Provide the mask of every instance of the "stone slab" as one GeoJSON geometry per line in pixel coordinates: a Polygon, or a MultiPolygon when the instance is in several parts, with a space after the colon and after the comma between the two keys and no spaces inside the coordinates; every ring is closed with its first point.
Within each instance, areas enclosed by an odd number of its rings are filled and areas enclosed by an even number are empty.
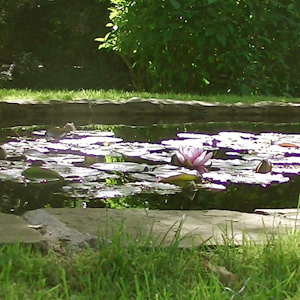
{"type": "MultiPolygon", "coordinates": [[[[76,229],[70,228],[63,222],[48,212],[42,209],[37,210],[29,211],[24,214],[23,217],[28,223],[30,227],[30,225],[36,225],[36,229],[40,232],[39,234],[43,237],[43,241],[42,246],[47,249],[51,248],[57,251],[61,252],[67,248],[72,251],[77,251],[82,249],[88,246],[93,248],[98,246],[101,242],[101,246],[102,244],[109,245],[111,241],[104,239],[99,239],[99,237],[95,235],[92,235],[84,231],[82,232],[77,231],[76,229]]],[[[66,210],[67,215],[68,210],[66,210]]]]}
{"type": "Polygon", "coordinates": [[[298,221],[300,218],[300,210],[295,208],[292,208],[288,209],[256,209],[254,212],[254,213],[263,215],[267,215],[274,216],[278,218],[293,220],[298,222],[298,221]]]}
{"type": "Polygon", "coordinates": [[[297,209],[261,209],[255,214],[224,210],[209,210],[195,211],[159,210],[129,209],[110,209],[94,208],[90,209],[74,208],[47,208],[26,212],[22,217],[9,214],[0,214],[0,244],[17,242],[26,243],[39,243],[54,239],[65,242],[75,249],[81,248],[84,243],[94,246],[98,237],[107,244],[117,233],[123,237],[124,243],[130,239],[137,239],[150,238],[156,244],[169,245],[176,235],[183,240],[178,245],[185,248],[194,245],[199,245],[205,242],[207,245],[224,244],[224,236],[233,244],[238,245],[242,243],[245,238],[260,242],[269,234],[285,234],[287,230],[300,228],[300,215],[297,209]],[[29,228],[28,224],[41,225],[38,229],[29,228]]]}
{"type": "Polygon", "coordinates": [[[0,213],[0,244],[5,243],[13,243],[17,242],[26,243],[34,243],[41,242],[44,238],[39,232],[34,229],[28,227],[28,224],[22,217],[10,214],[0,213]]]}
{"type": "Polygon", "coordinates": [[[242,243],[244,238],[256,241],[260,241],[266,237],[266,234],[284,234],[288,230],[298,226],[294,219],[283,218],[272,215],[243,213],[234,211],[222,210],[211,210],[195,211],[159,210],[129,209],[107,209],[95,208],[89,209],[76,208],[72,209],[68,208],[47,208],[30,212],[33,217],[30,221],[32,224],[42,222],[40,216],[47,213],[61,222],[71,229],[83,233],[87,233],[93,236],[99,236],[111,240],[117,233],[124,237],[125,243],[128,238],[136,240],[150,237],[155,244],[162,244],[166,245],[170,244],[176,235],[182,239],[178,246],[187,247],[194,245],[200,245],[205,242],[207,245],[224,244],[224,237],[230,240],[232,244],[238,245],[242,243]],[[36,221],[33,219],[36,214],[36,221]]]}

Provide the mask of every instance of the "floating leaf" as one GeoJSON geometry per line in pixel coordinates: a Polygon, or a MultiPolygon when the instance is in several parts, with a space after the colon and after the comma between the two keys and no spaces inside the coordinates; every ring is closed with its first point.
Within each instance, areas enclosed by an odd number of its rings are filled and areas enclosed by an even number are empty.
{"type": "Polygon", "coordinates": [[[180,192],[181,192],[181,188],[173,184],[171,184],[160,182],[149,182],[143,181],[145,182],[138,182],[134,183],[135,186],[139,186],[140,187],[142,192],[145,193],[156,193],[161,195],[165,195],[174,194],[180,192]]]}
{"type": "Polygon", "coordinates": [[[127,162],[117,162],[115,163],[96,163],[91,165],[91,167],[101,170],[106,171],[115,171],[124,173],[129,172],[142,172],[147,170],[147,166],[146,164],[142,164],[127,162]]]}
{"type": "Polygon", "coordinates": [[[0,147],[0,160],[5,160],[7,155],[6,150],[2,147],[0,147]]]}
{"type": "Polygon", "coordinates": [[[31,180],[61,180],[63,179],[61,175],[60,175],[56,172],[52,170],[40,167],[31,167],[23,171],[22,175],[26,176],[24,177],[31,180]]]}
{"type": "Polygon", "coordinates": [[[286,143],[288,142],[279,144],[279,146],[284,147],[290,147],[298,149],[299,147],[299,146],[292,143],[286,143]]]}
{"type": "Polygon", "coordinates": [[[272,183],[284,183],[290,181],[289,177],[286,177],[281,174],[273,174],[269,173],[265,174],[256,173],[252,171],[247,171],[243,170],[237,171],[227,171],[224,170],[220,171],[213,171],[202,174],[203,178],[217,183],[224,183],[228,182],[237,183],[254,184],[264,186],[266,186],[272,183]]]}
{"type": "Polygon", "coordinates": [[[93,193],[93,197],[96,198],[111,198],[128,196],[140,193],[141,192],[141,188],[139,186],[135,186],[131,184],[124,184],[126,185],[118,186],[108,186],[99,190],[95,191],[95,193],[93,193]]]}
{"type": "Polygon", "coordinates": [[[49,128],[46,132],[47,136],[55,138],[58,138],[63,137],[67,135],[69,131],[68,132],[65,128],[55,127],[51,127],[53,128],[49,128]]]}
{"type": "Polygon", "coordinates": [[[2,181],[8,180],[12,180],[16,181],[21,177],[22,173],[23,170],[21,168],[9,167],[11,168],[2,169],[1,167],[0,172],[0,180],[4,180],[2,181]]]}
{"type": "Polygon", "coordinates": [[[226,190],[226,186],[219,184],[207,182],[208,183],[199,183],[195,186],[199,189],[199,188],[212,191],[222,191],[226,190]]]}
{"type": "Polygon", "coordinates": [[[199,180],[199,176],[195,175],[188,174],[182,173],[181,174],[175,175],[168,177],[167,177],[160,179],[161,182],[170,183],[174,182],[175,181],[192,181],[199,180]]]}

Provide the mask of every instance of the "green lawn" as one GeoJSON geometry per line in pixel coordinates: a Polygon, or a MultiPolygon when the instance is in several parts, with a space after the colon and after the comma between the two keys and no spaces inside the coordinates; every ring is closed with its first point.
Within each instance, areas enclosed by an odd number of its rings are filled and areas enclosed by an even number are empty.
{"type": "Polygon", "coordinates": [[[252,242],[245,242],[239,247],[232,246],[228,240],[226,246],[218,246],[214,248],[202,247],[188,249],[179,249],[176,244],[166,247],[154,247],[150,240],[129,242],[128,247],[123,247],[117,234],[111,245],[103,247],[98,250],[88,250],[75,254],[62,254],[51,251],[43,255],[39,250],[18,245],[5,245],[0,250],[0,300],[27,299],[68,299],[72,300],[79,299],[107,299],[111,300],[118,299],[174,299],[183,300],[210,299],[214,300],[239,299],[257,299],[261,300],[292,299],[300,299],[299,281],[300,275],[300,237],[298,233],[292,233],[279,238],[271,237],[263,244],[256,244],[252,242]]]}
{"type": "Polygon", "coordinates": [[[235,103],[239,102],[248,103],[254,103],[262,101],[291,102],[299,102],[299,99],[286,97],[255,96],[244,96],[222,95],[206,96],[187,94],[181,94],[169,93],[165,94],[153,93],[144,93],[130,92],[111,90],[106,91],[104,90],[48,90],[10,89],[0,89],[0,100],[26,99],[37,100],[59,99],[63,100],[80,99],[111,99],[115,100],[122,99],[128,99],[132,97],[164,99],[184,100],[185,101],[190,100],[214,102],[229,103],[235,103]]]}

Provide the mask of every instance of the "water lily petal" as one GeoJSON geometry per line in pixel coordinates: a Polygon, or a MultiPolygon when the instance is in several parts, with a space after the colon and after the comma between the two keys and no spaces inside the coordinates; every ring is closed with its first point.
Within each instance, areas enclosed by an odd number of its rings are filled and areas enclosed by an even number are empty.
{"type": "Polygon", "coordinates": [[[181,152],[176,152],[176,156],[179,162],[179,163],[183,164],[185,160],[185,158],[181,152]]]}
{"type": "Polygon", "coordinates": [[[207,153],[207,151],[204,151],[193,163],[194,166],[197,167],[202,166],[212,157],[213,153],[211,152],[207,153]]]}
{"type": "Polygon", "coordinates": [[[182,155],[185,159],[187,157],[189,152],[189,148],[188,148],[181,146],[179,149],[179,151],[182,155]]]}
{"type": "Polygon", "coordinates": [[[187,149],[187,154],[186,159],[190,161],[193,165],[194,160],[202,154],[203,150],[204,149],[200,149],[193,147],[191,147],[187,149]]]}
{"type": "Polygon", "coordinates": [[[202,161],[204,160],[206,155],[206,151],[205,151],[193,161],[193,166],[196,167],[203,165],[202,161]]]}
{"type": "Polygon", "coordinates": [[[204,165],[210,158],[211,160],[212,155],[213,157],[213,152],[208,152],[210,153],[207,153],[202,163],[204,165]]]}

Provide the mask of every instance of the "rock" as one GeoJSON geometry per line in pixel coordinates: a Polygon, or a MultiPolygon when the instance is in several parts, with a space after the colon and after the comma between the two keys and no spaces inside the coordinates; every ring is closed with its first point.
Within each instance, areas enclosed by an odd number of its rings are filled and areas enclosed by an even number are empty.
{"type": "Polygon", "coordinates": [[[52,249],[58,252],[65,252],[66,250],[75,251],[79,251],[87,247],[96,248],[103,245],[108,245],[111,243],[108,240],[99,238],[88,233],[82,233],[74,229],[69,228],[62,222],[44,210],[42,209],[35,210],[26,212],[23,216],[28,223],[32,225],[43,224],[42,228],[40,231],[43,236],[44,245],[43,246],[47,249],[52,249]]]}
{"type": "Polygon", "coordinates": [[[11,214],[0,213],[0,244],[7,243],[40,243],[43,239],[42,235],[34,229],[28,227],[28,224],[22,217],[11,214]]]}

